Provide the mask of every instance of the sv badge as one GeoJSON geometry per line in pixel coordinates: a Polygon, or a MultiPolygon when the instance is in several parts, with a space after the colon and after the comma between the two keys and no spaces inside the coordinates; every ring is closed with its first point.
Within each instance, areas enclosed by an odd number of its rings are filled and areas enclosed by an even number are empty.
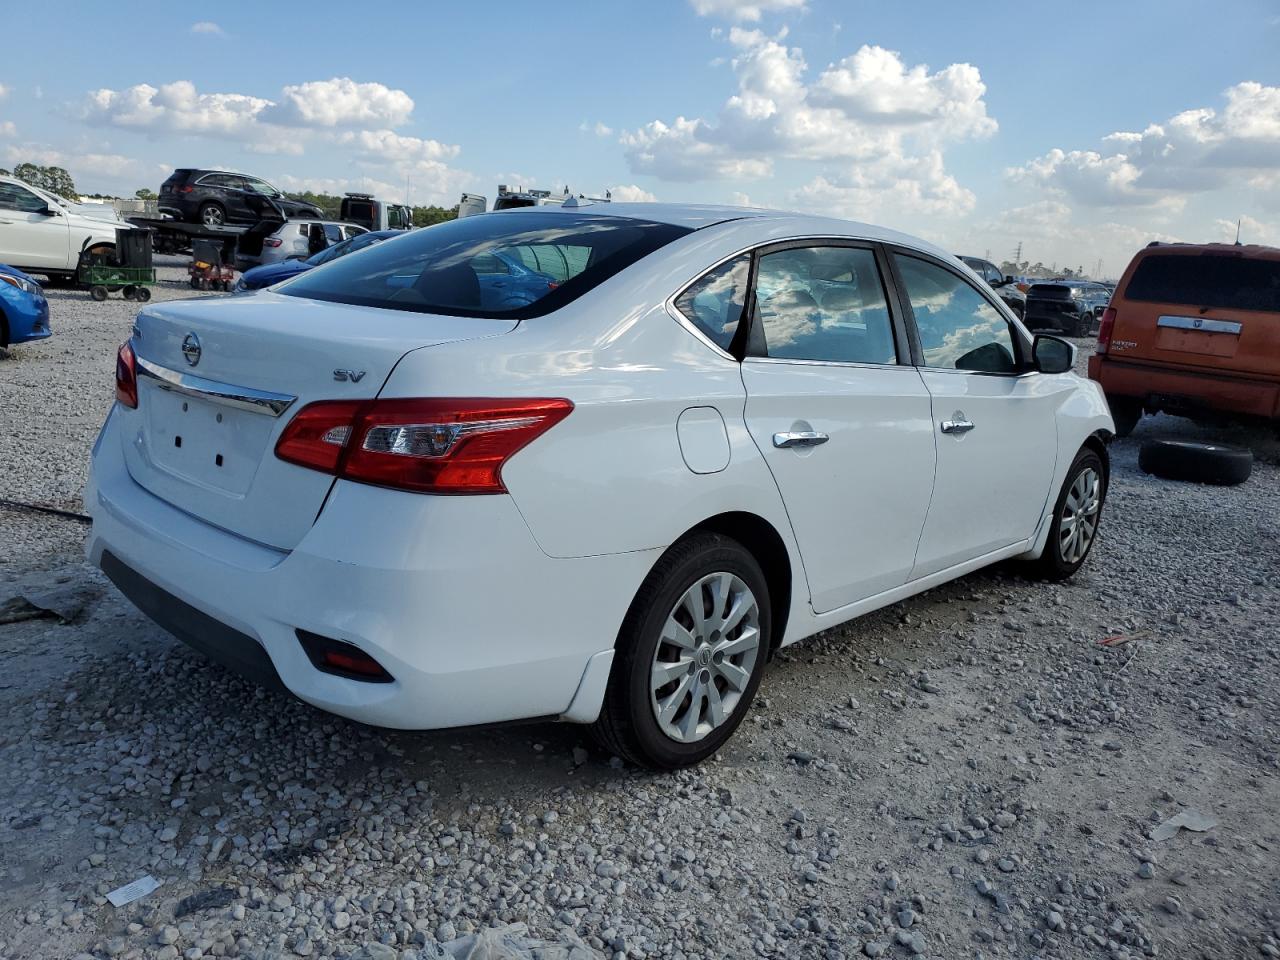
{"type": "Polygon", "coordinates": [[[333,372],[334,381],[345,382],[349,381],[355,383],[363,379],[366,373],[364,370],[336,369],[333,372]]]}

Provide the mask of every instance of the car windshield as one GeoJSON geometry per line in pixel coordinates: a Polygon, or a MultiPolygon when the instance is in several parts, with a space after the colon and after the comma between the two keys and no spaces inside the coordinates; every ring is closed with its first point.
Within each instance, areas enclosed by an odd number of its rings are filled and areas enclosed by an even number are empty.
{"type": "Polygon", "coordinates": [[[688,228],[636,219],[559,211],[533,211],[507,214],[467,217],[420,230],[361,256],[340,261],[325,270],[305,273],[278,289],[289,296],[407,311],[453,315],[524,318],[543,315],[563,306],[655,250],[689,232],[688,228]]]}
{"type": "Polygon", "coordinates": [[[1149,255],[1141,261],[1129,282],[1124,295],[1128,299],[1148,302],[1177,304],[1187,306],[1280,312],[1280,261],[1268,259],[1251,259],[1236,255],[1149,255]]]}

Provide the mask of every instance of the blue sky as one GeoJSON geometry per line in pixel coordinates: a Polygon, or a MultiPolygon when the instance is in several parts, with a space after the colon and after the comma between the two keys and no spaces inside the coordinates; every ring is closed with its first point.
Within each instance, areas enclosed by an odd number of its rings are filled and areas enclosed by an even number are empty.
{"type": "Polygon", "coordinates": [[[351,3],[179,5],[76,5],[75,27],[41,42],[10,44],[0,71],[0,166],[28,159],[68,166],[82,190],[130,194],[140,186],[155,188],[174,166],[219,166],[254,172],[285,188],[371,189],[415,202],[454,203],[463,189],[492,195],[499,181],[664,200],[739,202],[828,212],[906,229],[963,251],[1007,257],[1020,240],[1032,260],[1120,271],[1133,249],[1152,238],[1229,239],[1241,217],[1246,240],[1280,243],[1280,1],[1250,0],[1084,3],[872,3],[823,0],[665,0],[649,3],[477,4],[351,3]]]}

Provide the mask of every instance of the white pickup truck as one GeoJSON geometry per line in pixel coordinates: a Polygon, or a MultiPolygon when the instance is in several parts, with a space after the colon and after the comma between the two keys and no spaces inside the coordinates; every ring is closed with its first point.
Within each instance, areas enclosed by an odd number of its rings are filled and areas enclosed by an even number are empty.
{"type": "Polygon", "coordinates": [[[44,275],[55,283],[71,280],[76,270],[81,251],[87,241],[90,250],[103,251],[114,248],[116,228],[124,225],[117,221],[90,216],[78,211],[68,202],[20,180],[10,177],[0,177],[0,262],[27,272],[44,275]]]}

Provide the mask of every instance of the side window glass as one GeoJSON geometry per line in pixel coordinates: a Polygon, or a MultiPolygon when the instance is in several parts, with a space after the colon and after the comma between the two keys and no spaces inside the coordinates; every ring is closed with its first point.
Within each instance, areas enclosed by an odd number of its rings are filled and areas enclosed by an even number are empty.
{"type": "Polygon", "coordinates": [[[861,247],[817,246],[784,250],[761,256],[757,272],[755,307],[758,340],[754,352],[773,358],[896,365],[897,359],[887,302],[873,251],[861,247]]]}
{"type": "Polygon", "coordinates": [[[936,265],[913,257],[895,254],[895,260],[911,305],[920,338],[925,367],[997,373],[1017,373],[1016,351],[1010,326],[997,310],[969,283],[957,275],[936,265]]]}
{"type": "Polygon", "coordinates": [[[330,244],[340,242],[343,238],[341,227],[335,224],[325,224],[323,229],[327,240],[330,244]]]}
{"type": "Polygon", "coordinates": [[[36,212],[46,207],[46,203],[33,193],[15,184],[0,183],[0,208],[12,209],[27,212],[36,212]]]}
{"type": "Polygon", "coordinates": [[[713,269],[689,286],[675,302],[676,309],[714,343],[722,349],[728,351],[740,323],[745,306],[750,266],[750,254],[744,254],[713,269]]]}

